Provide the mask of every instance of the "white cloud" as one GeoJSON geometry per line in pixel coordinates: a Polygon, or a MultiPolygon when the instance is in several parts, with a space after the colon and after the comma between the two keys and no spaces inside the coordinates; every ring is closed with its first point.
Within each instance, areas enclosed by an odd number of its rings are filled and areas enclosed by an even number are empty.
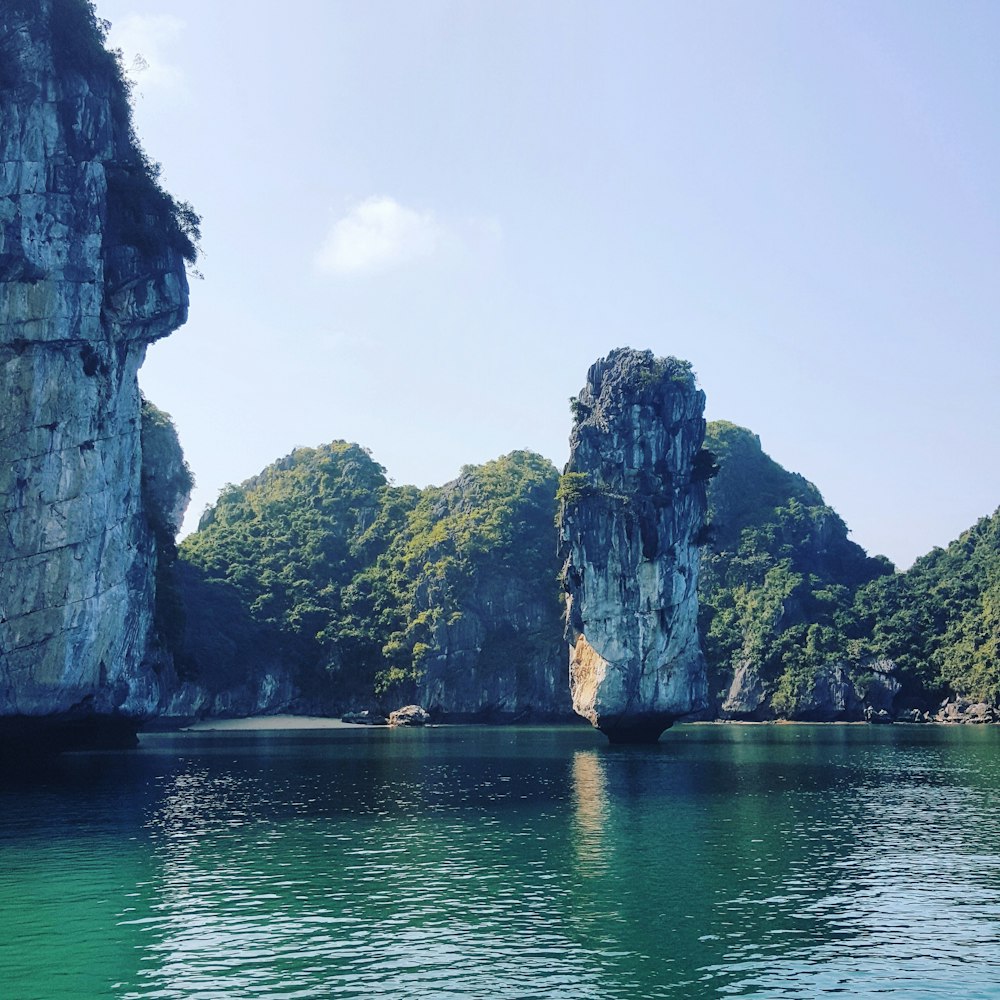
{"type": "Polygon", "coordinates": [[[172,44],[179,40],[185,28],[185,21],[168,14],[128,14],[113,23],[109,33],[110,47],[122,49],[125,71],[141,90],[184,91],[184,79],[181,70],[171,62],[167,54],[172,44]]]}
{"type": "Polygon", "coordinates": [[[446,231],[431,212],[422,212],[403,206],[389,196],[372,196],[357,204],[345,215],[335,222],[316,257],[316,266],[322,272],[342,276],[364,275],[386,271],[406,262],[433,255],[446,238],[446,231]]]}

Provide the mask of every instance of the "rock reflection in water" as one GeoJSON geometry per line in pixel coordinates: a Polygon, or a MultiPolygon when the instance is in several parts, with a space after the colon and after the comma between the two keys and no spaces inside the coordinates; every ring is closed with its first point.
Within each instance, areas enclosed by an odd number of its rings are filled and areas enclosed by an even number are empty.
{"type": "Polygon", "coordinates": [[[169,779],[149,822],[160,871],[142,890],[145,911],[127,916],[144,933],[142,988],[121,995],[123,1000],[175,997],[221,1000],[236,996],[299,997],[403,997],[422,992],[445,998],[525,996],[538,989],[551,998],[596,998],[605,992],[599,983],[599,967],[568,933],[561,916],[570,904],[571,888],[552,876],[551,814],[530,810],[515,822],[500,821],[511,800],[496,790],[511,788],[520,801],[544,787],[544,773],[518,774],[511,766],[443,764],[421,753],[392,760],[383,753],[336,762],[329,770],[255,772],[245,767],[191,766],[169,779]],[[368,809],[340,797],[349,774],[359,770],[370,783],[368,809]]]}
{"type": "Polygon", "coordinates": [[[606,874],[608,870],[606,827],[608,816],[607,781],[604,762],[596,750],[576,750],[572,759],[572,773],[575,810],[574,837],[577,870],[585,877],[594,877],[606,874]]]}

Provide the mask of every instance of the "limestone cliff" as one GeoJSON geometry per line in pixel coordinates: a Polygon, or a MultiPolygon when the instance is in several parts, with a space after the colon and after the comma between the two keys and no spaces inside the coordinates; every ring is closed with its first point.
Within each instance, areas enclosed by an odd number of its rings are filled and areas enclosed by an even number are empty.
{"type": "Polygon", "coordinates": [[[548,718],[571,715],[565,673],[554,522],[558,472],[546,458],[521,450],[478,466],[466,465],[457,479],[441,487],[390,486],[383,468],[359,445],[339,440],[316,448],[300,448],[237,487],[229,487],[183,543],[175,577],[180,617],[171,647],[185,683],[165,710],[169,714],[288,710],[331,713],[378,707],[383,714],[417,700],[437,717],[476,719],[548,718]]]}
{"type": "Polygon", "coordinates": [[[127,719],[152,710],[160,696],[154,679],[142,666],[153,618],[155,544],[143,504],[140,398],[136,375],[149,343],[170,333],[187,319],[188,292],[183,261],[194,249],[178,220],[183,210],[155,184],[155,170],[134,141],[127,92],[115,59],[105,50],[91,6],[82,0],[16,0],[0,11],[0,398],[3,402],[0,448],[0,712],[9,733],[36,719],[77,723],[97,717],[127,719]]]}
{"type": "Polygon", "coordinates": [[[557,583],[558,565],[553,526],[557,471],[547,460],[527,452],[516,452],[483,466],[467,467],[461,476],[428,497],[433,542],[421,553],[421,568],[414,587],[414,624],[426,620],[415,660],[417,678],[411,696],[438,717],[501,720],[572,717],[565,679],[565,663],[557,583]]]}
{"type": "Polygon", "coordinates": [[[705,667],[697,630],[698,542],[706,514],[705,482],[713,468],[701,447],[705,431],[704,398],[687,363],[629,349],[617,349],[590,368],[585,387],[573,403],[575,414],[570,457],[561,485],[560,533],[567,598],[566,638],[570,646],[570,682],[574,709],[616,742],[654,741],[675,719],[702,707],[707,695],[705,667]]]}

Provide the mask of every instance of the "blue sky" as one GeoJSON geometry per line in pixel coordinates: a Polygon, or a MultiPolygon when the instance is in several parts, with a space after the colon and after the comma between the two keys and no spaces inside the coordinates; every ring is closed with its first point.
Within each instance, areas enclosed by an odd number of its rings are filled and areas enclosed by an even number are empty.
{"type": "Polygon", "coordinates": [[[188,527],[226,482],[239,482],[295,447],[342,438],[365,444],[396,482],[427,485],[516,448],[536,449],[561,466],[568,456],[569,397],[580,390],[589,364],[621,344],[690,359],[708,396],[708,415],[749,426],[776,460],[814,481],[864,546],[905,566],[1000,505],[1000,81],[1000,6],[992,2],[524,2],[198,2],[191,0],[97,0],[128,60],[139,52],[146,65],[136,70],[138,130],[173,194],[192,201],[204,219],[204,281],[193,281],[190,323],[150,351],[140,379],[149,397],[173,415],[198,483],[188,527]]]}

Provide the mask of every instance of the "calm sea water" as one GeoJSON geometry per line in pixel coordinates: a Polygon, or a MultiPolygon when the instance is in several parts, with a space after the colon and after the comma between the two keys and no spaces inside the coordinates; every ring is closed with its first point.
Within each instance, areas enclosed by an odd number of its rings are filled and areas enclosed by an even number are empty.
{"type": "Polygon", "coordinates": [[[1000,729],[837,726],[685,726],[669,731],[655,748],[611,747],[589,728],[480,728],[148,735],[137,752],[76,755],[0,779],[0,995],[6,1000],[309,998],[345,997],[544,998],[873,997],[1000,997],[1000,729]]]}

